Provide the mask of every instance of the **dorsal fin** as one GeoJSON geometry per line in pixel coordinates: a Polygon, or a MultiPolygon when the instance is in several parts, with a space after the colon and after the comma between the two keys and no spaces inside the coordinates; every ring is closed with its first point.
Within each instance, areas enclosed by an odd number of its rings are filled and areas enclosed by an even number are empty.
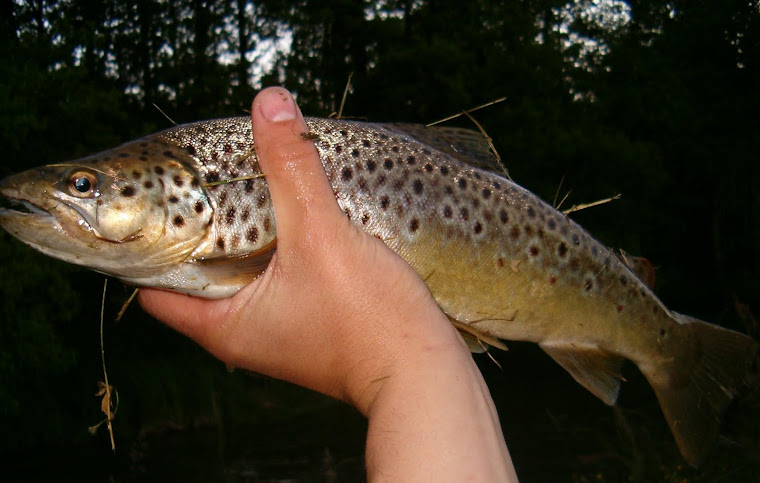
{"type": "Polygon", "coordinates": [[[390,129],[399,133],[413,137],[422,143],[447,154],[469,165],[504,175],[506,170],[483,133],[465,128],[441,126],[427,126],[419,124],[393,123],[394,124],[383,124],[390,129]]]}

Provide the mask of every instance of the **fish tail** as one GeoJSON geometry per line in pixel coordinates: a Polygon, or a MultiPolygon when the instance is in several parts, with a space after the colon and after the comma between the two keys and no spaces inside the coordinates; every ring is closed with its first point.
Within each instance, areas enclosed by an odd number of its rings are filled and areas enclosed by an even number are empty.
{"type": "Polygon", "coordinates": [[[702,463],[710,451],[719,433],[721,415],[731,402],[744,382],[758,349],[757,343],[746,335],[679,314],[673,314],[679,322],[676,330],[684,331],[683,339],[688,342],[660,362],[650,365],[645,364],[640,368],[652,386],[681,453],[689,464],[696,467],[702,463]]]}

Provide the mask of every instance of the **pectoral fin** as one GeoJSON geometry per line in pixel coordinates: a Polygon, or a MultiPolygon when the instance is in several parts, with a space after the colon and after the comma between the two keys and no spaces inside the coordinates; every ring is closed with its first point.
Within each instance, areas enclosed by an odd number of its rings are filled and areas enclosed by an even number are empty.
{"type": "Polygon", "coordinates": [[[204,274],[213,284],[224,286],[241,286],[246,285],[258,277],[267,267],[272,257],[276,250],[276,238],[261,249],[241,257],[207,259],[195,262],[201,267],[204,274]]]}
{"type": "Polygon", "coordinates": [[[572,375],[575,380],[607,404],[614,405],[618,395],[620,386],[620,380],[624,380],[620,374],[620,368],[625,359],[621,357],[602,351],[596,347],[573,344],[563,342],[539,343],[541,348],[559,364],[572,375]]]}

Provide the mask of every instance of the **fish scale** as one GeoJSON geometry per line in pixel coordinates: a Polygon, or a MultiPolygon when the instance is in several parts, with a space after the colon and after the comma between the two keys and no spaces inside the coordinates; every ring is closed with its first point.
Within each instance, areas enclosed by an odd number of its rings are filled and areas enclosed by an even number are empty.
{"type": "MultiPolygon", "coordinates": [[[[306,120],[313,139],[340,207],[352,222],[385,242],[420,274],[443,311],[457,324],[474,350],[494,339],[534,341],[580,383],[607,404],[615,403],[621,383],[620,369],[624,359],[634,362],[652,385],[681,452],[690,464],[704,461],[719,430],[720,416],[739,389],[758,348],[748,336],[669,311],[619,257],[567,217],[527,190],[494,172],[495,164],[480,134],[454,128],[430,128],[399,124],[378,124],[314,118],[306,120]]],[[[232,295],[265,270],[276,248],[276,226],[273,205],[254,150],[249,117],[205,121],[176,127],[80,160],[21,173],[0,181],[0,194],[23,209],[0,209],[0,224],[14,236],[46,254],[116,276],[128,283],[214,298],[232,295]]]]}

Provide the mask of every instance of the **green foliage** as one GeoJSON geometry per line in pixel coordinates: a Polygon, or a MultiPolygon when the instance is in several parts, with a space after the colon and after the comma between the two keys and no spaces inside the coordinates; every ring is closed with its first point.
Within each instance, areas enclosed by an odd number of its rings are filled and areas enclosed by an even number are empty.
{"type": "MultiPolygon", "coordinates": [[[[296,92],[304,113],[325,116],[338,110],[348,78],[353,75],[343,116],[385,121],[429,122],[506,95],[507,101],[474,114],[491,137],[515,180],[548,200],[572,190],[564,207],[622,193],[621,201],[571,215],[607,244],[650,259],[657,267],[658,295],[676,310],[758,334],[743,306],[757,311],[760,274],[760,202],[758,153],[760,149],[760,9],[756,0],[627,2],[617,8],[631,13],[620,25],[585,14],[601,2],[540,0],[506,1],[403,0],[363,1],[184,0],[121,2],[45,2],[0,2],[0,145],[4,150],[0,174],[83,155],[171,125],[154,103],[178,123],[243,113],[260,84],[282,83],[296,92]],[[291,36],[292,47],[264,63],[263,45],[291,36]],[[607,47],[605,52],[577,42],[577,35],[607,47]]],[[[100,376],[97,305],[102,278],[39,256],[2,233],[0,237],[0,425],[9,438],[3,446],[85,438],[84,428],[98,421],[97,401],[87,404],[100,376]]],[[[107,331],[107,352],[124,407],[116,423],[125,433],[170,420],[185,423],[216,418],[210,394],[250,420],[272,400],[261,386],[221,372],[218,362],[131,308],[124,323],[107,331]],[[236,406],[238,392],[258,404],[236,406]]],[[[657,412],[624,414],[634,433],[622,437],[624,420],[606,413],[589,442],[615,450],[612,464],[596,461],[591,470],[574,460],[562,468],[579,480],[708,480],[757,447],[757,390],[728,423],[739,448],[720,446],[716,464],[700,473],[682,467],[657,412]]],[[[127,294],[115,288],[109,298],[109,313],[115,313],[127,294]]],[[[759,467],[756,458],[740,468],[748,476],[759,467]]],[[[472,127],[470,120],[459,118],[457,125],[472,127]]],[[[597,405],[586,410],[602,414],[597,405]]]]}

